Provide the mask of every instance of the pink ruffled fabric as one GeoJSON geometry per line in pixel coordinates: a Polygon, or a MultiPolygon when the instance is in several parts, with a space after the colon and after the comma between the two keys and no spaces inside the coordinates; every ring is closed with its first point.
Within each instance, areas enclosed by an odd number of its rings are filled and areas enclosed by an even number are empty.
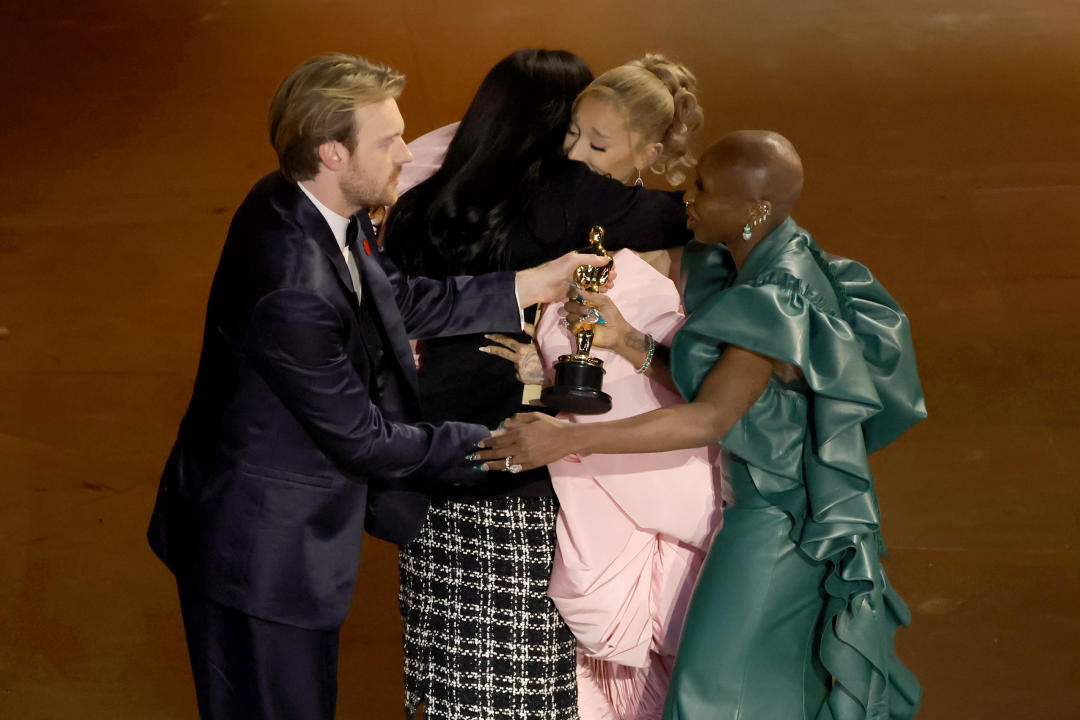
{"type": "Polygon", "coordinates": [[[579,648],[577,657],[578,703],[579,719],[584,720],[657,720],[661,718],[674,662],[674,656],[650,653],[650,666],[643,668],[632,667],[586,657],[579,648]]]}
{"type": "MultiPolygon", "coordinates": [[[[583,720],[599,718],[659,718],[690,595],[713,535],[722,523],[722,477],[708,448],[663,453],[569,457],[548,466],[561,507],[557,522],[557,548],[548,592],[579,642],[579,711],[583,720]]],[[[684,320],[674,284],[629,250],[614,253],[617,277],[610,295],[629,322],[666,345],[684,320]]],[[[627,360],[599,348],[592,353],[605,362],[604,390],[614,398],[612,410],[601,416],[566,416],[576,423],[618,419],[682,402],[680,397],[636,373],[627,360]]],[[[536,338],[545,367],[550,371],[558,356],[572,352],[573,339],[560,322],[562,315],[557,306],[547,307],[538,324],[536,338]]]]}
{"type": "Polygon", "coordinates": [[[400,195],[431,176],[441,167],[449,144],[458,129],[460,121],[441,127],[418,137],[407,145],[413,156],[413,161],[402,166],[397,185],[397,190],[400,195]]]}

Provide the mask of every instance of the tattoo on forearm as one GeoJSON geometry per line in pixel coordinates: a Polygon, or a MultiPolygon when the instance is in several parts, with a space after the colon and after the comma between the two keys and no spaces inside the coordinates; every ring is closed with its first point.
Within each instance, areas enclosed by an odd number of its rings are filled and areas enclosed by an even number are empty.
{"type": "Polygon", "coordinates": [[[648,346],[645,341],[644,335],[636,330],[630,329],[625,333],[623,341],[626,347],[632,350],[644,352],[647,352],[648,346]]]}
{"type": "Polygon", "coordinates": [[[517,368],[519,381],[525,384],[542,384],[544,379],[543,367],[540,361],[538,354],[535,349],[531,347],[521,355],[517,368]]]}

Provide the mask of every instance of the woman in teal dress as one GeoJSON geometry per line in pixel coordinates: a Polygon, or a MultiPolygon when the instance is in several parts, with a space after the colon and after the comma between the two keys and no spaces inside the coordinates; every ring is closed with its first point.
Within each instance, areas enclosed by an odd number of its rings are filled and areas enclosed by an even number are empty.
{"type": "MultiPolygon", "coordinates": [[[[802,164],[789,141],[773,132],[745,131],[726,136],[702,156],[696,190],[689,193],[688,216],[699,244],[686,252],[684,301],[689,317],[668,351],[629,326],[606,296],[582,292],[584,301],[598,308],[606,323],[594,326],[594,345],[615,348],[658,382],[676,387],[688,403],[615,422],[571,426],[542,415],[521,415],[507,423],[507,431],[486,441],[475,457],[492,471],[517,462],[528,469],[569,454],[659,451],[720,442],[726,451],[734,501],[709,553],[688,615],[664,715],[667,720],[844,720],[913,717],[922,693],[914,677],[894,656],[893,635],[911,616],[881,567],[880,514],[866,455],[889,443],[926,415],[906,315],[862,264],[825,254],[789,216],[802,188],[802,164]]],[[[588,307],[573,300],[566,305],[568,320],[577,327],[588,307]]]]}

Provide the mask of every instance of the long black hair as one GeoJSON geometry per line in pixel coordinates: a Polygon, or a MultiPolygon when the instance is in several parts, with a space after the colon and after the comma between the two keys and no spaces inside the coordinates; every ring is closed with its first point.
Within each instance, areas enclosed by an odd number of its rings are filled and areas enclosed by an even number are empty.
{"type": "Polygon", "coordinates": [[[566,50],[522,49],[509,55],[494,66],[481,83],[451,143],[441,168],[431,177],[405,194],[390,212],[385,239],[386,250],[402,269],[411,274],[444,275],[503,269],[512,226],[536,189],[543,163],[559,157],[574,100],[594,77],[582,59],[566,50]]]}

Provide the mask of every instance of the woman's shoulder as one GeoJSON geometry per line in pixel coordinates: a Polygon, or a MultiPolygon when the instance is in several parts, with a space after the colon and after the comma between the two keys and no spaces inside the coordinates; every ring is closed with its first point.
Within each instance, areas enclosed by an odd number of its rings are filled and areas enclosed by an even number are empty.
{"type": "Polygon", "coordinates": [[[793,315],[791,308],[809,305],[825,312],[836,313],[838,304],[821,289],[820,274],[801,262],[790,262],[791,258],[778,258],[778,262],[757,268],[751,273],[736,270],[729,254],[722,248],[710,248],[704,251],[691,246],[684,255],[682,292],[687,311],[703,319],[733,320],[727,308],[736,306],[747,308],[759,305],[767,309],[781,309],[786,316],[793,315]]]}
{"type": "Polygon", "coordinates": [[[827,260],[808,233],[792,223],[790,232],[776,241],[773,248],[765,248],[764,258],[756,258],[757,262],[749,263],[751,272],[741,272],[737,284],[775,294],[784,301],[790,303],[806,303],[820,311],[835,316],[841,316],[843,312],[842,291],[827,270],[827,260]]]}
{"type": "Polygon", "coordinates": [[[755,249],[734,275],[723,276],[734,271],[725,261],[727,254],[715,247],[699,252],[684,294],[689,315],[672,348],[689,357],[701,354],[703,348],[712,348],[707,354],[715,361],[726,345],[734,345],[803,368],[824,356],[852,358],[860,354],[833,285],[812,254],[808,236],[791,233],[770,238],[755,249]]]}

